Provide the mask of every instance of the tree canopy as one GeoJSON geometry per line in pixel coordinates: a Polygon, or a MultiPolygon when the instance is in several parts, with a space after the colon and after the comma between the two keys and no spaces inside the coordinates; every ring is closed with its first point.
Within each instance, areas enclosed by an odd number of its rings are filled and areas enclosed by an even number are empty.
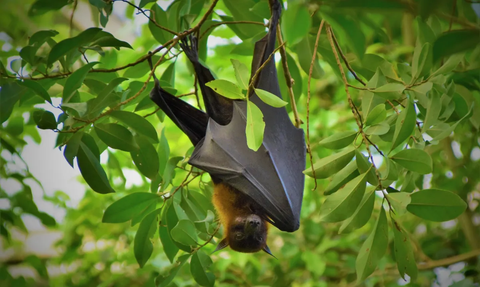
{"type": "MultiPolygon", "coordinates": [[[[208,174],[187,164],[193,149],[189,140],[148,97],[154,85],[147,59],[151,58],[162,88],[202,110],[204,106],[192,67],[184,55],[178,41],[191,34],[199,38],[199,58],[219,79],[208,85],[222,89],[225,97],[243,99],[248,87],[241,76],[249,73],[254,43],[265,35],[271,13],[268,0],[179,0],[171,1],[133,0],[23,0],[2,2],[0,69],[0,228],[1,242],[0,285],[5,286],[329,286],[469,286],[480,283],[479,265],[480,247],[480,133],[480,4],[464,0],[406,0],[281,1],[283,6],[275,56],[283,101],[266,94],[259,95],[268,105],[285,106],[294,124],[305,130],[307,146],[306,184],[299,230],[290,234],[271,228],[268,243],[276,259],[264,253],[242,254],[226,249],[212,254],[223,233],[211,202],[212,184],[208,174]],[[63,153],[64,162],[41,162],[46,168],[52,164],[79,171],[86,191],[78,204],[72,204],[72,190],[47,190],[44,183],[61,179],[61,173],[39,178],[30,172],[23,150],[30,144],[43,145],[47,135],[57,137],[53,153],[63,153]],[[25,219],[35,217],[56,240],[51,240],[56,252],[46,255],[31,251],[25,219]],[[40,206],[38,198],[50,203],[53,209],[40,206]],[[54,215],[60,210],[65,216],[54,215]]],[[[261,144],[263,119],[261,113],[252,113],[247,138],[252,149],[261,144]]]]}

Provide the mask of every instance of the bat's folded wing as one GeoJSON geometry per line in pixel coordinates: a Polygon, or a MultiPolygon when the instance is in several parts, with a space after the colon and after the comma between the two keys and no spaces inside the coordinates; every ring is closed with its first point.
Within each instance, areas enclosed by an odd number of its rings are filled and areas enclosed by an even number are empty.
{"type": "MultiPolygon", "coordinates": [[[[286,132],[280,132],[280,137],[272,142],[266,139],[271,137],[271,131],[267,134],[263,144],[257,152],[248,148],[245,135],[246,117],[246,102],[234,102],[232,121],[227,125],[220,125],[211,119],[209,121],[205,138],[196,146],[189,163],[207,172],[249,196],[262,207],[278,229],[293,232],[298,229],[301,206],[303,194],[304,178],[302,172],[305,166],[305,152],[303,144],[303,131],[296,129],[289,123],[295,133],[288,134],[292,139],[285,139],[286,132]],[[294,144],[289,146],[290,141],[293,140],[294,144]],[[286,142],[281,144],[277,140],[286,142]]],[[[285,111],[285,120],[289,122],[288,116],[285,111]]]]}

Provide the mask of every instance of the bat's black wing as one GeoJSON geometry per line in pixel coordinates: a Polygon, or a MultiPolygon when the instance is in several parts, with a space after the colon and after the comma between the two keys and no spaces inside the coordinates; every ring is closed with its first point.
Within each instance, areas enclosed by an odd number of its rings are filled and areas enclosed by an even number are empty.
{"type": "MultiPolygon", "coordinates": [[[[262,207],[274,225],[281,230],[293,232],[299,228],[299,219],[303,195],[305,162],[306,154],[303,130],[295,128],[289,118],[285,108],[275,108],[265,104],[253,93],[249,98],[263,111],[265,124],[264,140],[262,145],[258,151],[252,151],[247,146],[245,133],[246,121],[246,102],[233,101],[233,107],[225,112],[231,111],[231,121],[226,125],[220,124],[210,119],[207,126],[205,138],[199,142],[189,162],[193,165],[208,172],[214,177],[221,180],[248,195],[262,207]]],[[[281,6],[277,0],[272,7],[272,18],[269,31],[265,37],[256,43],[252,65],[252,75],[260,67],[275,49],[276,29],[281,11],[281,6]]],[[[257,81],[255,87],[266,90],[281,97],[274,60],[272,59],[261,71],[257,81]]],[[[199,81],[201,85],[206,84],[199,81]]]]}
{"type": "MultiPolygon", "coordinates": [[[[150,93],[150,97],[165,113],[190,139],[194,146],[196,146],[200,140],[204,138],[209,118],[207,114],[202,111],[195,108],[184,101],[172,95],[160,87],[158,79],[154,75],[155,86],[150,93]]],[[[149,59],[149,63],[152,69],[153,69],[150,57],[149,59]]]]}

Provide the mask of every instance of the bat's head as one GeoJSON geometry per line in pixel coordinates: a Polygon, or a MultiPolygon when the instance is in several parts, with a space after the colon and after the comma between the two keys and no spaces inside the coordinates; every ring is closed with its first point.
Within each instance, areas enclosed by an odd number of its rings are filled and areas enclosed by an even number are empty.
{"type": "Polygon", "coordinates": [[[227,237],[230,248],[236,251],[243,252],[256,252],[263,249],[266,245],[267,231],[267,226],[265,221],[261,219],[258,215],[254,214],[249,215],[235,218],[233,223],[229,226],[229,230],[227,232],[227,237]]]}
{"type": "Polygon", "coordinates": [[[262,250],[273,256],[268,247],[266,242],[268,233],[268,226],[266,221],[256,214],[248,214],[250,215],[236,217],[231,223],[226,231],[226,236],[218,245],[215,251],[222,249],[228,246],[233,250],[238,252],[251,253],[262,250]]]}
{"type": "Polygon", "coordinates": [[[215,251],[220,250],[229,246],[233,250],[240,252],[249,253],[257,252],[262,250],[273,256],[270,251],[267,245],[268,223],[265,215],[263,211],[252,199],[241,192],[230,186],[222,183],[216,183],[213,200],[221,222],[224,227],[225,237],[218,245],[215,251]]]}

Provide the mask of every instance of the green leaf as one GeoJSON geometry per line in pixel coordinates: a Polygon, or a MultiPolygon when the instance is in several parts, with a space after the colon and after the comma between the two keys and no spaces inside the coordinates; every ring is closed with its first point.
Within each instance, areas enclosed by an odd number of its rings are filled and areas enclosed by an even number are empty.
{"type": "Polygon", "coordinates": [[[375,89],[373,91],[375,94],[387,100],[395,100],[400,99],[405,88],[406,87],[402,84],[398,83],[388,83],[375,89]]]}
{"type": "Polygon", "coordinates": [[[432,66],[432,60],[431,47],[430,43],[426,43],[421,47],[417,46],[414,53],[412,64],[412,82],[413,82],[421,77],[428,75],[429,72],[432,66]]]}
{"type": "Polygon", "coordinates": [[[135,140],[139,147],[139,149],[131,152],[131,156],[136,166],[141,173],[150,179],[154,179],[158,175],[159,167],[159,157],[154,146],[145,138],[137,136],[135,140]]]}
{"type": "Polygon", "coordinates": [[[68,103],[71,99],[75,93],[81,86],[86,76],[94,65],[98,64],[98,62],[92,62],[90,63],[85,65],[74,72],[68,77],[65,83],[62,98],[63,99],[62,103],[68,103]]]}
{"type": "Polygon", "coordinates": [[[156,2],[156,0],[141,0],[139,6],[141,8],[142,8],[147,4],[152,2],[156,2]]]}
{"type": "Polygon", "coordinates": [[[162,274],[158,275],[155,279],[155,283],[156,287],[167,287],[173,280],[178,272],[183,266],[189,258],[190,258],[191,254],[185,254],[181,256],[180,256],[177,261],[173,266],[175,266],[166,274],[162,274]]]}
{"type": "Polygon", "coordinates": [[[163,192],[170,183],[174,174],[174,171],[178,162],[181,160],[183,160],[183,157],[171,157],[167,162],[162,176],[163,182],[161,190],[163,192]]]}
{"type": "Polygon", "coordinates": [[[2,84],[0,91],[0,123],[5,122],[9,117],[12,112],[14,106],[17,102],[22,96],[27,89],[17,84],[17,82],[11,82],[9,83],[2,84]]]}
{"type": "Polygon", "coordinates": [[[436,93],[430,93],[430,98],[428,106],[423,124],[423,129],[428,129],[436,123],[438,122],[439,114],[440,116],[441,107],[441,103],[439,95],[436,93]]]}
{"type": "Polygon", "coordinates": [[[408,103],[403,111],[401,112],[396,121],[395,129],[392,144],[391,150],[395,149],[399,145],[409,138],[413,132],[416,122],[416,116],[415,109],[412,102],[408,101],[408,103]]]}
{"type": "Polygon", "coordinates": [[[299,42],[303,38],[307,35],[312,23],[310,15],[307,9],[303,3],[299,2],[291,2],[287,9],[284,13],[282,17],[281,27],[285,40],[288,44],[292,46],[299,42]]]}
{"type": "Polygon", "coordinates": [[[51,104],[52,104],[52,102],[49,94],[48,93],[42,85],[41,85],[36,81],[31,80],[27,79],[24,79],[23,82],[19,81],[17,83],[32,90],[33,91],[38,95],[51,104]]]}
{"type": "Polygon", "coordinates": [[[387,167],[386,176],[385,176],[387,180],[392,180],[394,181],[398,179],[398,171],[396,165],[392,160],[387,157],[385,157],[385,159],[387,167]]]}
{"type": "Polygon", "coordinates": [[[237,82],[237,83],[242,89],[246,90],[248,89],[249,79],[249,73],[248,69],[244,64],[239,61],[235,59],[229,59],[232,63],[234,69],[237,82]]]}
{"type": "Polygon", "coordinates": [[[352,216],[342,222],[339,230],[339,234],[344,233],[348,233],[352,231],[362,227],[367,223],[370,218],[373,211],[374,204],[375,198],[375,188],[369,187],[370,191],[366,191],[361,202],[356,209],[352,216]]]}
{"type": "MultiPolygon", "coordinates": [[[[366,43],[365,35],[360,27],[362,25],[351,18],[346,16],[346,14],[335,11],[336,12],[325,13],[321,12],[322,19],[324,18],[332,27],[335,33],[339,39],[339,43],[346,43],[353,52],[357,57],[359,59],[363,59],[365,51],[366,43]]],[[[295,27],[295,24],[292,25],[295,27]]]]}
{"type": "Polygon", "coordinates": [[[179,220],[175,227],[171,230],[171,235],[173,240],[181,244],[189,246],[194,246],[198,245],[198,238],[195,226],[192,221],[185,219],[181,219],[183,220],[179,220]]]}
{"type": "MultiPolygon", "coordinates": [[[[123,74],[123,77],[131,79],[134,78],[141,78],[151,71],[147,60],[142,62],[134,66],[127,68],[123,74]]],[[[161,56],[153,55],[151,57],[153,64],[157,63],[161,56]]],[[[135,82],[137,83],[141,86],[143,86],[143,82],[135,82]]],[[[165,60],[164,60],[160,63],[164,63],[165,60]]],[[[136,61],[137,61],[141,59],[136,59],[136,61]]],[[[147,91],[152,90],[147,88],[147,89],[149,90],[147,91]]],[[[138,91],[140,88],[139,86],[138,91]]],[[[150,99],[147,100],[151,101],[150,99]]]]}
{"type": "Polygon", "coordinates": [[[90,43],[94,38],[96,34],[103,29],[97,28],[89,28],[78,35],[74,37],[63,40],[54,45],[51,50],[48,56],[47,62],[47,66],[51,66],[52,64],[63,56],[75,49],[83,45],[90,43]]]}
{"type": "MultiPolygon", "coordinates": [[[[230,14],[233,18],[230,17],[231,20],[236,21],[250,21],[259,22],[263,23],[263,18],[251,12],[250,8],[253,8],[257,1],[247,0],[238,1],[236,0],[224,0],[223,2],[227,8],[230,12],[230,14]]],[[[265,31],[264,27],[257,25],[232,25],[228,27],[230,27],[242,40],[249,39],[265,31]]],[[[222,21],[230,21],[224,18],[227,18],[222,16],[222,21]]]]}
{"type": "Polygon", "coordinates": [[[251,149],[255,151],[259,149],[263,142],[263,138],[265,126],[265,122],[263,120],[263,115],[260,109],[252,102],[248,100],[247,105],[247,111],[246,132],[247,146],[251,149]]]}
{"type": "MultiPolygon", "coordinates": [[[[317,179],[326,178],[336,173],[347,165],[353,157],[355,153],[355,147],[350,147],[340,152],[321,159],[314,164],[315,175],[317,179]]],[[[302,172],[308,176],[312,177],[313,175],[311,168],[308,168],[302,172]]]]}
{"type": "Polygon", "coordinates": [[[357,149],[355,150],[356,164],[358,168],[358,169],[361,174],[366,173],[367,173],[367,181],[374,186],[376,186],[380,183],[378,183],[378,179],[375,172],[375,168],[374,168],[372,163],[369,162],[368,158],[364,155],[357,149]]]}
{"type": "Polygon", "coordinates": [[[447,74],[449,73],[457,67],[464,57],[464,53],[458,53],[451,55],[439,69],[432,73],[432,77],[434,75],[438,75],[447,74]]]}
{"type": "Polygon", "coordinates": [[[227,98],[230,99],[245,99],[245,97],[242,93],[238,86],[231,82],[230,81],[218,79],[219,80],[214,80],[209,82],[205,84],[206,86],[211,88],[214,91],[222,96],[227,98]]]}
{"type": "Polygon", "coordinates": [[[213,262],[210,257],[201,250],[200,250],[193,254],[190,264],[190,271],[193,277],[198,284],[202,286],[214,286],[215,282],[215,278],[214,274],[208,271],[208,269],[212,264],[213,262]]]}
{"type": "MultiPolygon", "coordinates": [[[[79,167],[81,173],[83,177],[87,183],[95,192],[103,194],[116,192],[111,187],[106,174],[98,158],[84,142],[81,142],[78,150],[77,159],[77,163],[79,167]]],[[[86,137],[85,136],[81,138],[83,141],[86,137]]],[[[98,153],[98,149],[96,152],[98,153]]]]}
{"type": "Polygon", "coordinates": [[[259,89],[254,89],[257,95],[262,101],[271,106],[277,108],[283,107],[288,104],[288,103],[284,101],[280,98],[274,94],[269,92],[265,90],[259,89]]]}
{"type": "Polygon", "coordinates": [[[381,122],[381,123],[371,126],[367,127],[365,130],[365,134],[370,135],[383,135],[389,132],[390,128],[390,124],[389,126],[386,122],[381,122]]]}
{"type": "Polygon", "coordinates": [[[360,251],[357,257],[356,262],[357,284],[363,282],[376,268],[380,260],[384,255],[387,249],[388,243],[388,229],[387,220],[384,208],[382,207],[377,221],[371,233],[360,249],[360,251]]]}
{"type": "Polygon", "coordinates": [[[368,113],[368,114],[366,118],[365,125],[369,126],[372,125],[378,124],[384,121],[386,117],[386,111],[385,106],[384,104],[380,104],[376,106],[368,113]]]}
{"type": "MultiPolygon", "coordinates": [[[[159,229],[159,235],[163,248],[163,250],[165,253],[170,262],[173,263],[173,261],[175,257],[179,250],[180,249],[176,246],[168,232],[168,228],[160,224],[159,229]]],[[[163,219],[161,221],[165,222],[163,219]]]]}
{"type": "Polygon", "coordinates": [[[400,151],[391,157],[392,160],[403,167],[409,170],[422,174],[428,174],[432,172],[433,167],[432,159],[428,153],[423,150],[417,149],[406,149],[400,151]]]}
{"type": "Polygon", "coordinates": [[[80,143],[84,133],[80,131],[78,131],[69,139],[64,149],[64,156],[65,158],[72,168],[74,167],[73,162],[74,159],[77,155],[80,143]]]}
{"type": "Polygon", "coordinates": [[[35,110],[33,113],[33,118],[38,128],[43,129],[50,129],[55,130],[57,127],[57,122],[54,115],[51,112],[43,110],[35,110]]]}
{"type": "Polygon", "coordinates": [[[409,275],[412,282],[416,281],[418,270],[415,261],[414,251],[409,237],[405,230],[394,220],[392,219],[394,238],[394,252],[398,270],[403,279],[405,280],[405,274],[409,275]]]}
{"type": "Polygon", "coordinates": [[[54,30],[42,30],[33,34],[29,39],[28,45],[33,45],[37,44],[40,45],[44,43],[49,39],[59,34],[60,33],[54,30]]]}
{"type": "Polygon", "coordinates": [[[360,174],[357,167],[356,162],[357,161],[351,161],[347,166],[335,174],[331,177],[331,180],[326,188],[325,187],[324,195],[329,195],[335,192],[360,174]]]}
{"type": "Polygon", "coordinates": [[[438,61],[442,58],[448,56],[475,48],[480,42],[480,31],[477,29],[467,29],[465,30],[459,30],[449,31],[444,33],[437,38],[433,44],[433,61],[434,63],[438,61]]]}
{"type": "Polygon", "coordinates": [[[439,222],[451,220],[456,218],[466,210],[467,204],[456,194],[449,191],[437,189],[425,189],[411,194],[411,201],[409,205],[407,205],[407,210],[411,213],[419,217],[427,220],[439,222]]]}
{"type": "Polygon", "coordinates": [[[174,87],[175,83],[175,66],[176,62],[174,61],[168,66],[162,74],[161,78],[160,79],[161,86],[165,86],[166,85],[162,85],[162,82],[168,83],[168,86],[173,87],[174,87]]]}
{"type": "MultiPolygon", "coordinates": [[[[298,62],[304,72],[308,75],[309,73],[312,57],[313,57],[315,42],[314,38],[306,36],[301,39],[300,41],[294,48],[298,58],[298,62]]],[[[320,65],[317,57],[313,64],[312,74],[312,78],[319,79],[324,76],[324,72],[320,65]]],[[[301,77],[294,77],[293,72],[292,77],[298,81],[301,81],[301,77]]],[[[290,63],[288,63],[289,70],[291,66],[290,63]]],[[[294,84],[297,85],[297,83],[294,84]]]]}
{"type": "Polygon", "coordinates": [[[165,136],[165,129],[162,129],[162,130],[159,143],[157,150],[157,154],[159,155],[159,172],[162,176],[164,173],[165,168],[169,159],[170,153],[170,149],[168,141],[166,137],[165,136]]]}
{"type": "Polygon", "coordinates": [[[131,225],[132,227],[141,222],[145,217],[156,209],[157,203],[158,202],[153,202],[151,203],[139,213],[134,216],[131,220],[131,225]]]}
{"type": "Polygon", "coordinates": [[[23,261],[35,269],[40,277],[41,277],[48,280],[49,277],[46,264],[37,256],[35,255],[28,255],[23,261]]]}
{"type": "Polygon", "coordinates": [[[388,199],[396,214],[400,216],[406,213],[406,209],[408,204],[410,204],[411,200],[411,195],[410,193],[402,192],[389,192],[387,195],[387,199],[388,199]]]}
{"type": "Polygon", "coordinates": [[[127,151],[136,151],[139,147],[135,142],[133,136],[128,129],[118,124],[113,123],[109,123],[105,124],[99,123],[101,124],[95,124],[94,127],[95,131],[98,136],[104,143],[113,148],[122,150],[127,151]]]}
{"type": "Polygon", "coordinates": [[[352,143],[356,136],[357,136],[357,132],[355,131],[347,131],[345,132],[339,132],[332,135],[324,139],[319,142],[319,146],[321,146],[330,149],[340,149],[345,147],[352,143]]]}
{"type": "Polygon", "coordinates": [[[143,117],[139,115],[132,112],[124,111],[120,111],[116,110],[118,111],[113,111],[110,115],[114,118],[119,120],[130,127],[138,133],[143,135],[157,142],[158,142],[158,135],[156,130],[150,122],[143,117]]]}
{"type": "Polygon", "coordinates": [[[120,101],[120,97],[114,92],[118,85],[128,79],[125,78],[115,78],[110,81],[108,85],[107,85],[101,90],[96,98],[92,99],[87,102],[88,111],[88,115],[90,119],[97,117],[106,107],[111,106],[120,101]]]}
{"type": "Polygon", "coordinates": [[[134,239],[134,251],[135,257],[141,269],[143,267],[150,257],[153,251],[153,245],[151,239],[155,233],[158,224],[157,221],[157,217],[161,209],[157,209],[145,217],[140,224],[134,239]]]}
{"type": "Polygon", "coordinates": [[[472,105],[468,113],[463,117],[452,125],[450,127],[449,125],[444,123],[440,123],[427,130],[427,133],[433,137],[432,141],[438,141],[448,136],[455,130],[458,125],[462,123],[472,115],[474,108],[473,110],[474,105],[472,105]],[[435,131],[435,133],[432,132],[435,131]]]}
{"type": "Polygon", "coordinates": [[[54,1],[48,0],[36,0],[31,6],[28,12],[28,16],[31,17],[38,16],[50,11],[57,10],[68,4],[69,4],[69,0],[58,0],[54,1]]]}
{"type": "Polygon", "coordinates": [[[132,49],[133,49],[129,43],[124,41],[122,41],[116,38],[111,34],[107,32],[103,31],[101,31],[95,35],[95,39],[93,41],[90,45],[90,46],[111,47],[118,49],[121,47],[132,49]]]}
{"type": "Polygon", "coordinates": [[[326,200],[320,208],[320,220],[324,222],[339,222],[344,220],[350,217],[355,211],[362,199],[364,195],[366,186],[366,174],[358,176],[345,185],[344,187],[333,194],[328,196],[326,200]]]}
{"type": "Polygon", "coordinates": [[[103,223],[121,223],[126,222],[130,220],[140,213],[146,208],[153,203],[158,202],[160,198],[158,194],[145,192],[137,192],[128,195],[116,201],[109,206],[105,211],[102,220],[103,223]]]}
{"type": "MultiPolygon", "coordinates": [[[[150,17],[154,19],[157,24],[163,27],[167,27],[169,26],[167,13],[157,4],[154,4],[150,10],[150,17]]],[[[156,26],[153,21],[150,20],[148,24],[149,29],[151,33],[155,40],[161,44],[165,43],[173,37],[170,33],[156,26]]]]}

